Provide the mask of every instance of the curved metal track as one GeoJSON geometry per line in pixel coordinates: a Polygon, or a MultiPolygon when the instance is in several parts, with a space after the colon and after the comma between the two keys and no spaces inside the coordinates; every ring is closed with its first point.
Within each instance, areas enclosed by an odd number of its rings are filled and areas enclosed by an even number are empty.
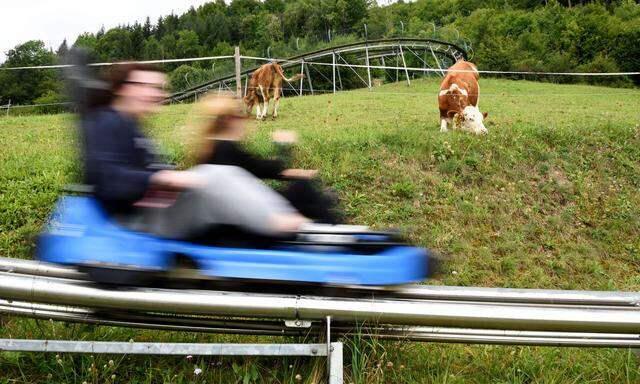
{"type": "MultiPolygon", "coordinates": [[[[359,290],[371,295],[391,299],[404,299],[456,301],[513,303],[533,304],[580,305],[633,307],[640,307],[640,292],[590,291],[578,291],[531,289],[497,288],[417,285],[405,285],[391,289],[385,288],[367,287],[357,286],[340,288],[354,292],[359,290]]],[[[36,261],[0,257],[0,272],[16,273],[16,274],[79,280],[86,280],[86,275],[72,268],[36,261]]]]}
{"type": "Polygon", "coordinates": [[[329,315],[337,321],[334,333],[411,340],[495,344],[515,344],[577,346],[640,346],[640,310],[637,306],[639,293],[445,287],[415,286],[404,287],[385,297],[350,298],[189,290],[145,289],[120,290],[102,289],[82,280],[82,275],[71,269],[30,261],[0,258],[0,270],[9,271],[0,274],[0,313],[32,317],[120,326],[204,332],[301,336],[320,332],[316,325],[306,329],[285,327],[281,320],[294,319],[321,321],[329,315]],[[122,308],[136,308],[126,312],[122,308]],[[269,317],[273,320],[256,320],[269,317]]]}
{"type": "MultiPolygon", "coordinates": [[[[70,307],[66,307],[0,300],[0,314],[50,320],[101,325],[176,331],[203,332],[226,334],[281,336],[296,336],[301,337],[321,335],[324,331],[319,323],[312,323],[309,328],[291,328],[282,322],[249,320],[242,321],[172,316],[153,314],[130,314],[126,313],[106,315],[89,309],[70,307]]],[[[399,327],[381,326],[359,327],[352,324],[337,324],[332,326],[333,335],[399,340],[457,343],[480,344],[525,345],[576,347],[640,347],[640,335],[636,334],[563,332],[523,331],[437,327],[399,327]]]]}
{"type": "MultiPolygon", "coordinates": [[[[380,65],[385,66],[385,60],[396,59],[397,63],[406,63],[406,59],[416,60],[425,68],[432,68],[445,69],[459,59],[465,59],[469,56],[466,50],[455,44],[434,39],[408,38],[395,38],[363,41],[331,47],[283,59],[273,59],[279,61],[283,68],[300,67],[304,73],[306,67],[307,77],[311,76],[310,68],[315,70],[314,76],[322,75],[327,80],[333,82],[334,88],[343,89],[341,80],[336,79],[335,75],[330,79],[314,68],[314,64],[328,65],[337,64],[355,71],[350,65],[373,65],[370,61],[377,61],[380,65]]],[[[235,89],[235,74],[229,74],[173,94],[166,99],[164,103],[178,102],[215,89],[235,89]]],[[[250,76],[259,66],[256,66],[241,72],[241,77],[245,83],[244,88],[250,76]]],[[[298,93],[306,91],[302,86],[298,88],[289,84],[290,89],[298,93]]],[[[371,80],[366,81],[361,78],[365,86],[371,87],[371,80]]],[[[312,85],[307,91],[313,93],[312,85]]],[[[245,58],[253,61],[258,58],[245,58]]],[[[309,78],[308,85],[312,84],[309,78]]],[[[336,70],[340,72],[340,66],[336,70]]]]}

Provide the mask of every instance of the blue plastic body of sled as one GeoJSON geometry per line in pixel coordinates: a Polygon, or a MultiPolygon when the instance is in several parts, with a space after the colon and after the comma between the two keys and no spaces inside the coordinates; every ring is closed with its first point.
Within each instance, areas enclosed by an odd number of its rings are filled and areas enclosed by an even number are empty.
{"type": "Polygon", "coordinates": [[[194,261],[202,274],[214,277],[328,284],[393,285],[419,281],[428,276],[427,265],[428,252],[424,249],[406,246],[392,246],[373,254],[361,254],[347,249],[343,254],[334,247],[283,246],[278,248],[262,249],[216,247],[166,239],[143,233],[131,231],[119,225],[111,219],[94,198],[83,196],[65,196],[60,198],[45,231],[40,237],[38,247],[38,258],[44,261],[77,266],[103,266],[150,271],[167,271],[173,267],[176,255],[184,255],[194,261]]]}

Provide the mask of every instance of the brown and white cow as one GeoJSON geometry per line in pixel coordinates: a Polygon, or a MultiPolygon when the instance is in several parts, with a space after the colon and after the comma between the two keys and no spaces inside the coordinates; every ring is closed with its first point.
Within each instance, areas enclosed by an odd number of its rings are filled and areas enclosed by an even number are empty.
{"type": "Polygon", "coordinates": [[[279,103],[282,91],[282,80],[290,82],[303,78],[304,74],[296,74],[290,78],[286,78],[280,65],[276,61],[262,65],[253,73],[248,86],[247,95],[243,98],[247,107],[247,111],[250,115],[255,104],[257,109],[256,118],[263,119],[267,116],[270,97],[274,97],[274,105],[273,118],[277,117],[279,103]],[[263,105],[261,109],[261,102],[263,105]]]}
{"type": "Polygon", "coordinates": [[[446,132],[448,123],[453,122],[453,129],[458,128],[478,134],[485,134],[488,132],[483,122],[488,113],[481,113],[478,108],[479,92],[479,83],[478,85],[479,74],[476,65],[470,62],[460,60],[447,69],[447,73],[441,84],[438,97],[440,113],[440,132],[446,132]]]}

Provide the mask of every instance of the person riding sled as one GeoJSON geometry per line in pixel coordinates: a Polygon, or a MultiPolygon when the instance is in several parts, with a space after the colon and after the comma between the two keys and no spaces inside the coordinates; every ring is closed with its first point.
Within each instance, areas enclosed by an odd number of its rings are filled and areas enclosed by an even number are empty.
{"type": "MultiPolygon", "coordinates": [[[[259,157],[246,150],[241,142],[248,136],[247,115],[243,110],[241,102],[230,95],[208,96],[201,100],[196,107],[195,115],[201,119],[197,133],[196,142],[192,145],[194,162],[201,164],[231,165],[241,167],[258,178],[282,181],[282,188],[277,189],[280,194],[287,199],[289,203],[303,215],[321,223],[336,224],[340,222],[341,214],[338,207],[337,195],[321,185],[315,177],[318,170],[288,168],[285,160],[259,157]]],[[[275,131],[272,138],[281,148],[288,147],[297,141],[297,134],[289,131],[275,131]]]]}

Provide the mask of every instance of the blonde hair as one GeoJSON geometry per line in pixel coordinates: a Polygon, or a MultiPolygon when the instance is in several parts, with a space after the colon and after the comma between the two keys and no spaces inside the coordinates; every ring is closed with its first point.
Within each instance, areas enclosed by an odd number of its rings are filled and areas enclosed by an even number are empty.
{"type": "Polygon", "coordinates": [[[198,164],[206,162],[210,157],[213,152],[213,136],[217,135],[226,131],[229,127],[224,123],[224,119],[228,117],[235,117],[246,118],[247,116],[240,100],[234,97],[230,94],[224,94],[220,95],[208,95],[198,101],[195,106],[191,116],[197,120],[192,125],[196,127],[191,133],[193,138],[189,144],[189,161],[193,164],[198,164]]]}

